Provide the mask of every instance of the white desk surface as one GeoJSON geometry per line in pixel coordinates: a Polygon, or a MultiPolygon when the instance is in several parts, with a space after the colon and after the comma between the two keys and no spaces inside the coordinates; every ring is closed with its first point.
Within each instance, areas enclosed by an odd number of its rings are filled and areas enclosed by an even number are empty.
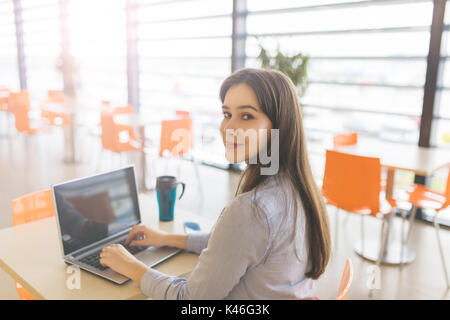
{"type": "Polygon", "coordinates": [[[360,139],[357,145],[337,148],[337,151],[364,156],[380,158],[381,165],[389,169],[397,169],[411,171],[419,175],[428,176],[436,170],[450,164],[450,149],[436,148],[425,148],[412,145],[408,145],[369,139],[360,139]]]}
{"type": "MultiPolygon", "coordinates": [[[[66,283],[72,274],[67,273],[68,267],[64,262],[61,254],[57,236],[56,219],[53,217],[14,227],[0,229],[0,267],[3,269],[37,299],[107,299],[146,299],[138,285],[131,280],[122,285],[118,285],[85,271],[81,269],[80,289],[68,289],[66,283]]],[[[158,208],[155,195],[139,195],[142,220],[143,224],[149,224],[169,232],[183,233],[183,221],[194,221],[200,223],[202,231],[210,231],[215,221],[193,214],[181,209],[177,206],[175,210],[175,219],[171,222],[160,222],[158,218],[158,208]]],[[[170,275],[179,276],[191,272],[197,263],[198,255],[183,251],[170,259],[156,266],[155,269],[170,275]]]]}

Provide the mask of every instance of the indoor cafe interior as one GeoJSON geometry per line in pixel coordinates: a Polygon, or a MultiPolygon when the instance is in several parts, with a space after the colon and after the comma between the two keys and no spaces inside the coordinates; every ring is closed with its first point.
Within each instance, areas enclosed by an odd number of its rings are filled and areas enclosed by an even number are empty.
{"type": "MultiPolygon", "coordinates": [[[[224,118],[220,93],[222,83],[233,73],[246,68],[279,70],[292,81],[300,105],[307,155],[314,180],[326,206],[331,243],[331,255],[324,272],[315,282],[318,299],[381,300],[450,300],[450,3],[444,0],[39,0],[0,0],[0,300],[59,299],[135,299],[140,293],[137,284],[116,285],[81,269],[81,290],[67,290],[68,270],[61,253],[52,189],[55,185],[132,166],[143,220],[170,232],[183,231],[182,222],[195,221],[211,231],[226,206],[235,198],[241,177],[249,165],[246,161],[233,163],[227,159],[220,128],[224,118]],[[159,176],[173,176],[183,183],[183,195],[177,197],[173,222],[158,221],[157,181],[159,176]],[[175,153],[173,134],[179,128],[189,133],[190,141],[175,153]]],[[[188,278],[198,261],[198,254],[183,252],[155,267],[172,275],[188,278]]],[[[102,207],[102,200],[98,197],[94,206],[102,207]]]]}

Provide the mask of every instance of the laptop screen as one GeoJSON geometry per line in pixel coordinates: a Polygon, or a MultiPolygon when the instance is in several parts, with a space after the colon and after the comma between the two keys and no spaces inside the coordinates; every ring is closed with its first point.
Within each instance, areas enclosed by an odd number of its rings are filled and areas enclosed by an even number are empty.
{"type": "Polygon", "coordinates": [[[128,167],[122,169],[53,186],[55,206],[58,218],[64,253],[66,255],[100,240],[104,239],[140,222],[140,216],[134,172],[134,167],[128,167]]]}

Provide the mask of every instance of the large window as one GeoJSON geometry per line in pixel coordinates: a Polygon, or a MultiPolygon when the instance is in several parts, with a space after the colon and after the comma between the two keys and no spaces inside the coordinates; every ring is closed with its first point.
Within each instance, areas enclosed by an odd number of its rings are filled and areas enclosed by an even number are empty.
{"type": "Polygon", "coordinates": [[[61,41],[59,0],[21,0],[24,47],[26,75],[28,89],[33,100],[39,100],[45,97],[46,91],[50,89],[63,89],[62,73],[60,69],[61,41]]]}
{"type": "Polygon", "coordinates": [[[17,52],[16,33],[13,0],[4,0],[0,2],[0,37],[1,41],[0,56],[0,87],[6,87],[17,90],[20,87],[19,82],[19,77],[17,52]]]}
{"type": "Polygon", "coordinates": [[[429,33],[433,8],[432,1],[316,1],[280,1],[248,0],[247,36],[247,66],[259,66],[259,61],[255,60],[261,44],[273,54],[278,49],[286,54],[304,53],[311,57],[308,73],[309,88],[301,100],[305,115],[305,125],[311,139],[323,143],[334,134],[349,131],[356,131],[363,135],[388,140],[416,144],[418,140],[429,39],[429,33]]]}
{"type": "Polygon", "coordinates": [[[78,70],[74,77],[78,98],[87,103],[98,103],[102,100],[107,100],[115,104],[126,104],[128,100],[127,77],[127,63],[126,57],[127,53],[125,0],[71,0],[68,4],[68,11],[69,18],[68,27],[69,31],[70,51],[78,70]]]}
{"type": "Polygon", "coordinates": [[[213,0],[181,1],[144,1],[138,1],[138,46],[140,77],[140,109],[157,108],[162,108],[166,110],[186,110],[191,112],[194,116],[196,135],[197,146],[204,146],[207,151],[200,155],[205,161],[224,164],[223,153],[223,147],[220,143],[217,130],[220,110],[219,89],[221,83],[230,72],[231,66],[232,1],[213,0]],[[214,116],[208,117],[211,112],[214,116]]]}

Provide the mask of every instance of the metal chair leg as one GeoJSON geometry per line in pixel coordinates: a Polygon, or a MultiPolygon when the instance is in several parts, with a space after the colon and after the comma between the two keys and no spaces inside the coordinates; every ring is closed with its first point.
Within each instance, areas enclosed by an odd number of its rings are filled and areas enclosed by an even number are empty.
{"type": "Polygon", "coordinates": [[[401,232],[401,242],[400,259],[400,268],[402,268],[404,263],[403,262],[405,244],[404,233],[404,226],[406,218],[405,210],[401,212],[402,217],[401,232]]]}
{"type": "Polygon", "coordinates": [[[409,239],[412,229],[415,219],[415,218],[417,211],[417,207],[415,206],[413,206],[411,211],[410,214],[409,223],[409,227],[408,232],[406,238],[406,244],[408,244],[409,239]]]}
{"type": "Polygon", "coordinates": [[[375,265],[380,266],[383,260],[387,242],[387,234],[388,236],[387,227],[389,222],[385,219],[384,218],[382,222],[381,233],[380,247],[379,254],[378,258],[375,265]]]}
{"type": "Polygon", "coordinates": [[[442,266],[443,266],[447,284],[447,288],[450,288],[450,284],[447,269],[445,259],[441,242],[439,234],[439,225],[437,217],[438,215],[436,212],[436,214],[434,217],[434,224],[436,232],[436,235],[440,253],[441,258],[442,262],[442,266]]]}

